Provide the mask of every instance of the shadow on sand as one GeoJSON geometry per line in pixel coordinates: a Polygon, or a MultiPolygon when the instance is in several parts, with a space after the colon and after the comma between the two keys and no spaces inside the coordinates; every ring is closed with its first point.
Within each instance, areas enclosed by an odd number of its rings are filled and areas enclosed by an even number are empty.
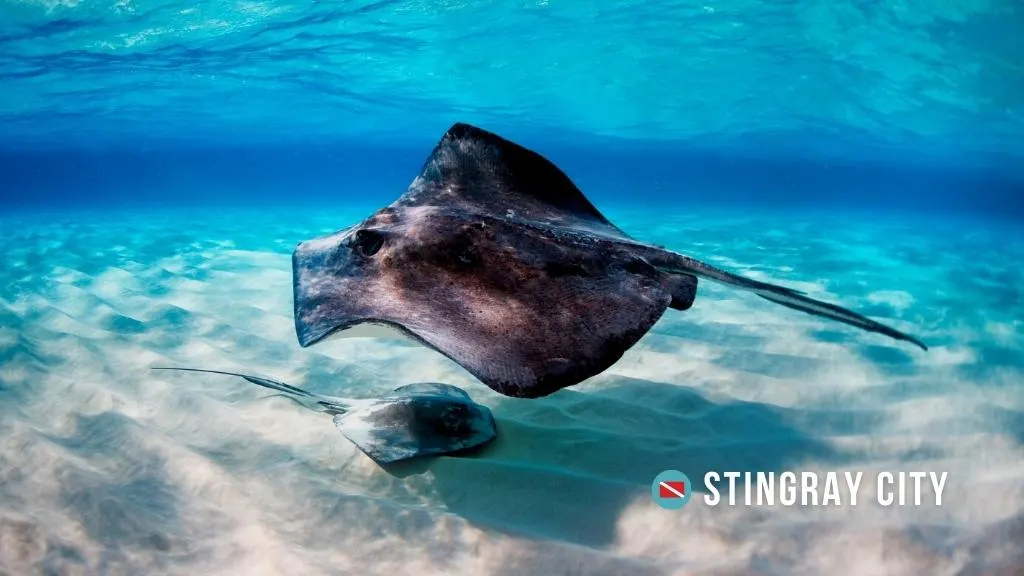
{"type": "MultiPolygon", "coordinates": [[[[740,401],[715,402],[686,387],[622,377],[605,377],[606,387],[586,393],[568,389],[541,400],[502,399],[492,405],[500,432],[495,442],[464,455],[398,463],[386,469],[393,476],[403,477],[430,471],[434,477],[434,487],[448,510],[474,523],[509,533],[543,537],[589,546],[608,545],[615,537],[616,523],[623,509],[648,491],[654,476],[666,469],[680,469],[692,479],[698,492],[704,491],[703,478],[707,471],[776,471],[798,468],[803,460],[842,461],[843,456],[802,430],[819,423],[829,429],[829,413],[804,413],[763,404],[740,401]]],[[[869,417],[859,427],[871,425],[869,417]]],[[[849,429],[849,421],[838,425],[849,429]]]]}

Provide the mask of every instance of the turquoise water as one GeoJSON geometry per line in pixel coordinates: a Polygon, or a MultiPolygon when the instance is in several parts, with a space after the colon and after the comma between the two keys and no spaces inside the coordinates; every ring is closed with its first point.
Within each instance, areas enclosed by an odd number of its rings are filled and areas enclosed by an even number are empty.
{"type": "Polygon", "coordinates": [[[599,138],[667,142],[696,140],[703,147],[750,150],[750,141],[770,142],[774,153],[806,152],[813,131],[814,153],[841,156],[851,152],[990,162],[994,156],[1022,157],[1023,101],[1024,7],[1011,0],[892,2],[809,0],[778,2],[699,2],[614,0],[595,5],[553,0],[478,1],[210,2],[201,4],[128,0],[1,3],[0,66],[5,88],[0,103],[4,141],[20,145],[110,145],[169,140],[191,147],[200,142],[309,144],[352,137],[377,141],[433,140],[454,120],[481,124],[501,133],[576,141],[599,138]]]}
{"type": "Polygon", "coordinates": [[[205,2],[0,0],[0,573],[299,575],[339,574],[650,575],[717,574],[1015,574],[1024,564],[1024,271],[1024,4],[1010,1],[567,2],[556,1],[205,2]],[[472,122],[542,153],[561,167],[613,222],[634,236],[758,280],[775,281],[863,313],[925,340],[928,352],[777,306],[753,296],[702,281],[692,310],[669,312],[609,371],[544,399],[520,400],[499,396],[437,352],[384,338],[337,339],[300,349],[293,324],[290,255],[297,242],[354,224],[395,199],[409,185],[439,137],[455,121],[472,122]],[[404,383],[427,380],[459,385],[495,413],[500,438],[472,457],[443,457],[383,470],[364,457],[323,418],[232,378],[150,371],[161,364],[262,374],[324,394],[370,397],[404,383]],[[668,468],[698,480],[708,471],[948,471],[943,506],[879,507],[867,479],[856,507],[709,507],[698,493],[678,512],[651,503],[651,479],[668,468]]]}
{"type": "Polygon", "coordinates": [[[896,573],[985,574],[1019,562],[1024,355],[1020,260],[1024,247],[1016,228],[966,221],[749,213],[646,211],[608,206],[606,212],[626,230],[753,277],[772,277],[822,298],[837,301],[919,335],[932,347],[927,353],[783,309],[752,296],[702,283],[694,309],[669,313],[610,371],[540,401],[502,398],[432,350],[381,339],[342,339],[302,350],[295,344],[290,301],[290,251],[294,243],[366,215],[360,210],[241,209],[96,211],[5,217],[0,318],[0,407],[3,558],[13,570],[102,569],[132,573],[383,574],[413,568],[429,574],[491,574],[868,573],[887,565],[896,573]],[[431,380],[458,384],[496,413],[500,439],[473,458],[441,458],[383,473],[321,418],[234,379],[149,372],[154,365],[194,366],[264,374],[321,393],[368,397],[405,382],[431,380]],[[694,479],[711,470],[949,471],[943,507],[881,508],[865,485],[859,506],[828,508],[710,508],[696,498],[678,514],[655,507],[648,498],[650,478],[665,468],[683,469],[694,479]]]}

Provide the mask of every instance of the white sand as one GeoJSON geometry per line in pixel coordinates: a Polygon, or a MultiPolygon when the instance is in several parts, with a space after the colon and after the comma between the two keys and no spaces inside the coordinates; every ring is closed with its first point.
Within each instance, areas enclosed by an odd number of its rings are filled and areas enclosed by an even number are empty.
{"type": "MultiPolygon", "coordinates": [[[[544,400],[501,398],[436,352],[382,339],[343,339],[300,350],[292,328],[289,251],[294,242],[346,225],[366,212],[192,211],[168,213],[9,215],[0,221],[0,573],[297,575],[312,574],[788,574],[1019,574],[1024,562],[1024,363],[1022,359],[1021,240],[995,230],[966,236],[957,225],[904,227],[807,220],[766,226],[763,217],[715,221],[689,216],[664,220],[648,239],[864,309],[918,334],[934,347],[927,353],[779,308],[750,296],[703,284],[693,311],[668,313],[648,336],[607,373],[544,400]],[[475,458],[441,458],[382,471],[337,433],[329,420],[235,378],[147,371],[158,364],[258,373],[328,394],[366,396],[411,381],[440,381],[462,386],[497,415],[500,438],[475,458]],[[650,500],[650,481],[664,469],[680,469],[699,483],[705,471],[863,471],[857,507],[709,507],[698,493],[682,511],[663,511],[650,500]],[[874,501],[872,476],[879,471],[947,471],[943,506],[879,507],[874,501]]],[[[628,230],[644,230],[644,214],[609,211],[628,230]]]]}

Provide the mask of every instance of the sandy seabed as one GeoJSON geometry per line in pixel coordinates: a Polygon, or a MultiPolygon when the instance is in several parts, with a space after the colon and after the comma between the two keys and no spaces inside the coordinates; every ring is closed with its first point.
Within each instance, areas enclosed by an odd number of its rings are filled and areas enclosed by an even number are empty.
{"type": "Polygon", "coordinates": [[[646,337],[606,373],[542,400],[499,397],[435,351],[383,339],[337,339],[303,350],[296,343],[291,314],[290,250],[296,242],[354,223],[370,211],[265,208],[3,215],[0,227],[0,574],[213,574],[229,576],[349,574],[642,575],[727,574],[1021,574],[1024,569],[1024,287],[1024,241],[1011,225],[828,216],[731,215],[607,210],[612,220],[635,235],[755,278],[775,280],[866,313],[922,337],[932,348],[928,352],[782,308],[747,294],[702,282],[693,310],[668,312],[646,337]],[[330,420],[236,378],[149,371],[162,365],[234,370],[267,376],[330,395],[366,397],[411,381],[454,383],[494,410],[500,439],[469,457],[445,457],[380,469],[336,431],[330,420]],[[708,506],[699,491],[682,511],[667,511],[652,503],[650,483],[662,469],[681,469],[699,484],[706,471],[863,471],[858,506],[708,506]],[[933,505],[927,489],[923,506],[883,507],[874,502],[876,471],[948,471],[941,508],[933,505]]]}

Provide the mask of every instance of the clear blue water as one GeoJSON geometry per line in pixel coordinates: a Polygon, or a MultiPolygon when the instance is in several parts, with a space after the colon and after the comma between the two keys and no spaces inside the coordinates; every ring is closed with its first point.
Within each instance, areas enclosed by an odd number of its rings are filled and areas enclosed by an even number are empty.
{"type": "Polygon", "coordinates": [[[0,573],[422,574],[994,574],[1020,568],[1024,523],[1024,234],[1024,4],[1013,1],[568,2],[564,1],[181,2],[0,1],[0,573]],[[693,310],[667,313],[644,339],[605,374],[544,400],[502,398],[435,352],[383,339],[344,339],[301,350],[292,329],[290,253],[296,242],[355,223],[402,193],[443,131],[454,121],[473,122],[540,152],[558,164],[610,219],[632,235],[752,277],[782,282],[912,332],[930,345],[928,353],[803,315],[719,286],[702,284],[693,310]],[[438,458],[422,466],[387,473],[371,465],[325,421],[239,381],[150,373],[148,367],[165,364],[256,372],[325,393],[367,395],[416,379],[459,384],[496,413],[501,438],[473,458],[438,458]],[[948,470],[944,507],[710,508],[696,498],[677,514],[651,504],[649,480],[669,467],[699,478],[706,470],[948,470]]]}
{"type": "Polygon", "coordinates": [[[370,194],[381,201],[405,185],[429,147],[454,120],[475,123],[541,150],[566,167],[592,193],[612,199],[649,197],[702,201],[816,203],[962,209],[1020,213],[1024,144],[1024,6],[1013,0],[894,2],[812,0],[779,2],[608,1],[595,6],[563,1],[425,1],[267,2],[7,1],[0,5],[0,149],[19,153],[0,156],[4,203],[114,197],[168,201],[178,196],[292,200],[298,195],[339,198],[370,194]]]}

